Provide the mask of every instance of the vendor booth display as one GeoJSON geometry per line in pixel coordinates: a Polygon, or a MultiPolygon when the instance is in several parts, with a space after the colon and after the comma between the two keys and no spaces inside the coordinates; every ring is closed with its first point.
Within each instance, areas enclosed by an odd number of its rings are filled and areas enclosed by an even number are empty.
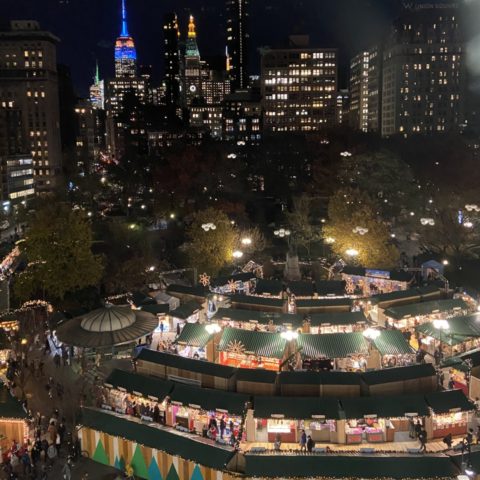
{"type": "Polygon", "coordinates": [[[359,311],[354,312],[342,312],[320,313],[313,313],[305,316],[305,321],[310,329],[307,333],[304,328],[305,333],[323,334],[330,333],[347,333],[364,330],[369,323],[363,312],[359,311]]]}
{"type": "Polygon", "coordinates": [[[13,397],[8,389],[4,384],[0,384],[0,455],[4,455],[9,449],[14,441],[22,445],[26,443],[29,439],[29,431],[27,414],[19,401],[13,397]]]}
{"type": "Polygon", "coordinates": [[[228,294],[232,293],[249,294],[249,293],[255,285],[256,281],[256,277],[254,273],[250,272],[243,272],[228,276],[218,277],[211,281],[210,286],[212,291],[219,294],[228,294]]]}
{"type": "Polygon", "coordinates": [[[244,330],[226,327],[223,331],[218,347],[220,364],[244,368],[260,368],[271,370],[278,371],[282,362],[285,358],[287,354],[287,340],[279,334],[274,333],[244,330]]]}
{"type": "Polygon", "coordinates": [[[425,323],[416,327],[416,331],[424,337],[421,340],[422,345],[428,352],[433,354],[434,350],[440,345],[453,356],[476,348],[480,343],[480,313],[476,313],[469,315],[456,317],[425,323]]]}
{"type": "Polygon", "coordinates": [[[208,331],[206,324],[194,323],[186,323],[183,327],[179,336],[178,335],[174,342],[178,347],[178,354],[184,357],[203,359],[207,358],[211,361],[214,361],[213,342],[214,334],[208,331]]]}
{"type": "MultiPolygon", "coordinates": [[[[398,330],[377,330],[378,334],[371,338],[372,346],[379,352],[381,359],[381,367],[384,368],[411,365],[415,363],[415,352],[409,344],[403,334],[398,330]]],[[[364,332],[368,335],[368,330],[364,332]]]]}
{"type": "Polygon", "coordinates": [[[373,295],[392,292],[402,290],[406,290],[414,278],[413,274],[403,270],[391,271],[368,269],[357,267],[345,267],[341,274],[342,278],[346,283],[346,290],[348,294],[357,295],[364,297],[368,297],[373,295]]]}
{"type": "Polygon", "coordinates": [[[468,425],[475,410],[474,404],[470,402],[461,390],[448,390],[450,391],[428,393],[424,396],[433,413],[431,419],[426,428],[429,438],[443,438],[450,433],[454,436],[459,435],[464,435],[467,433],[468,425]]]}
{"type": "MultiPolygon", "coordinates": [[[[303,430],[316,442],[336,443],[338,441],[337,434],[337,423],[340,419],[339,406],[338,400],[329,398],[325,399],[316,397],[277,397],[263,396],[254,398],[254,424],[255,432],[254,441],[272,443],[279,439],[283,443],[298,443],[303,430]]],[[[247,423],[247,438],[250,438],[249,426],[247,423]]]]}
{"type": "Polygon", "coordinates": [[[173,331],[177,330],[178,326],[181,326],[187,323],[195,323],[199,321],[200,317],[201,306],[196,300],[192,300],[188,302],[183,304],[182,304],[176,309],[170,312],[169,316],[170,322],[170,327],[173,331]]]}
{"type": "Polygon", "coordinates": [[[417,326],[417,325],[448,317],[464,315],[468,312],[469,307],[462,299],[448,299],[446,300],[437,300],[400,306],[391,307],[385,310],[384,314],[386,318],[386,324],[393,326],[399,329],[405,329],[417,326]]]}
{"type": "Polygon", "coordinates": [[[118,353],[126,351],[153,333],[158,325],[158,320],[156,316],[139,310],[134,310],[129,306],[118,306],[108,305],[103,308],[98,309],[81,316],[72,319],[59,326],[56,332],[57,339],[64,344],[89,350],[118,353]]]}
{"type": "Polygon", "coordinates": [[[325,363],[324,368],[320,367],[319,369],[331,370],[332,369],[355,370],[364,370],[367,366],[367,361],[369,353],[369,344],[365,337],[359,332],[351,333],[313,334],[298,334],[297,345],[301,350],[301,354],[304,360],[304,369],[316,369],[315,367],[311,367],[312,363],[320,361],[329,361],[329,364],[325,363]]]}
{"type": "Polygon", "coordinates": [[[346,422],[345,431],[345,444],[356,444],[364,442],[371,443],[378,443],[398,441],[406,441],[412,437],[411,423],[429,415],[429,409],[423,395],[404,395],[393,398],[387,397],[365,397],[346,399],[341,399],[341,404],[345,413],[346,422]]]}

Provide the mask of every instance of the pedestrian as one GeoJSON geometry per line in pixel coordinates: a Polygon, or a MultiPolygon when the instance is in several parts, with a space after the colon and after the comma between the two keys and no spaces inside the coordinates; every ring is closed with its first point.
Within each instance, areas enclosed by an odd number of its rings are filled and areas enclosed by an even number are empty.
{"type": "Polygon", "coordinates": [[[226,428],[226,424],[224,416],[222,416],[220,422],[220,438],[224,439],[223,438],[223,436],[226,428]]]}
{"type": "Polygon", "coordinates": [[[306,451],[307,436],[306,435],[305,430],[302,430],[302,432],[300,438],[300,452],[303,453],[301,452],[305,453],[306,451]]]}
{"type": "Polygon", "coordinates": [[[57,352],[54,357],[54,363],[57,369],[58,367],[59,369],[60,365],[61,357],[60,356],[58,352],[57,352]]]}
{"type": "Polygon", "coordinates": [[[67,461],[64,466],[61,473],[63,474],[63,478],[66,480],[71,480],[71,459],[69,458],[68,457],[67,461]]]}
{"type": "Polygon", "coordinates": [[[21,461],[24,476],[27,476],[31,474],[32,468],[30,457],[26,448],[22,454],[21,461]]]}
{"type": "Polygon", "coordinates": [[[450,433],[443,438],[443,443],[445,443],[447,447],[448,450],[452,448],[453,439],[452,434],[453,433],[450,433]]]}
{"type": "Polygon", "coordinates": [[[40,376],[43,376],[44,374],[44,362],[42,358],[39,363],[39,372],[40,376]]]}
{"type": "Polygon", "coordinates": [[[281,450],[281,437],[279,433],[277,433],[275,437],[274,446],[274,450],[278,452],[281,450]]]}
{"type": "Polygon", "coordinates": [[[57,452],[56,448],[54,444],[50,444],[47,450],[47,462],[50,466],[54,466],[53,465],[57,456],[57,452]]]}
{"type": "Polygon", "coordinates": [[[418,438],[422,430],[422,426],[419,419],[418,419],[415,425],[415,437],[418,438]]]}
{"type": "Polygon", "coordinates": [[[448,389],[451,390],[455,389],[455,383],[452,377],[450,377],[448,384],[448,389]]]}
{"type": "Polygon", "coordinates": [[[165,327],[163,321],[161,321],[159,326],[160,328],[161,338],[163,338],[164,329],[165,327]]]}
{"type": "Polygon", "coordinates": [[[409,420],[409,437],[413,439],[415,438],[415,423],[413,419],[413,418],[410,417],[409,420]]]}
{"type": "Polygon", "coordinates": [[[61,439],[61,437],[57,430],[57,432],[55,442],[55,446],[57,451],[57,455],[60,457],[61,439]]]}
{"type": "Polygon", "coordinates": [[[306,444],[308,453],[312,453],[314,446],[314,442],[310,435],[309,434],[307,438],[307,442],[306,444]]]}
{"type": "Polygon", "coordinates": [[[419,451],[419,453],[425,453],[426,451],[427,437],[427,433],[422,427],[422,429],[419,436],[419,440],[421,445],[419,451]]]}

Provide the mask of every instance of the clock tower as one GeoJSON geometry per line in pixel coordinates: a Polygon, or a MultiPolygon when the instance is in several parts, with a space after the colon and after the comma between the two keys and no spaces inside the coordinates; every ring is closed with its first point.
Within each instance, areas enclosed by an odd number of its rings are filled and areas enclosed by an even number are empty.
{"type": "Polygon", "coordinates": [[[202,64],[196,38],[196,29],[194,17],[190,16],[189,21],[187,39],[185,45],[184,68],[184,91],[185,103],[187,107],[191,106],[194,99],[202,97],[202,93],[201,89],[202,83],[202,64]]]}

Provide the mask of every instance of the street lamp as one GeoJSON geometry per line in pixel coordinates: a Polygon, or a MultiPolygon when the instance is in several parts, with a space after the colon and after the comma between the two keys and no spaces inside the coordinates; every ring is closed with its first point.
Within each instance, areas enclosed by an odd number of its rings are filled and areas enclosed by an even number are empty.
{"type": "Polygon", "coordinates": [[[463,223],[464,227],[467,228],[471,228],[473,227],[473,223],[471,221],[467,221],[463,223]]]}
{"type": "Polygon", "coordinates": [[[294,340],[298,338],[298,332],[290,330],[286,330],[286,331],[281,332],[280,337],[288,341],[290,341],[294,340]]]}
{"type": "Polygon", "coordinates": [[[348,256],[353,257],[355,257],[359,255],[359,251],[353,248],[350,248],[345,251],[345,252],[348,256]]]}
{"type": "Polygon", "coordinates": [[[449,265],[449,261],[447,259],[443,259],[445,260],[442,260],[442,264],[445,266],[449,265]]]}
{"type": "Polygon", "coordinates": [[[435,224],[435,222],[433,218],[421,218],[420,221],[421,224],[425,226],[427,225],[434,226],[435,224]]]}
{"type": "Polygon", "coordinates": [[[274,235],[281,238],[287,237],[291,235],[291,231],[287,229],[281,228],[279,229],[274,231],[274,235]]]}
{"type": "Polygon", "coordinates": [[[352,153],[347,151],[344,151],[340,153],[340,156],[345,157],[351,157],[352,155],[352,153]]]}
{"type": "Polygon", "coordinates": [[[213,223],[206,223],[201,225],[202,229],[207,232],[210,230],[214,230],[216,229],[216,225],[213,223]]]}
{"type": "Polygon", "coordinates": [[[235,251],[234,251],[232,255],[235,259],[239,259],[243,257],[243,255],[244,255],[242,251],[237,250],[235,251]]]}
{"type": "Polygon", "coordinates": [[[248,246],[252,244],[252,239],[250,238],[243,238],[241,241],[242,244],[248,246]]]}
{"type": "Polygon", "coordinates": [[[360,227],[361,226],[356,226],[352,231],[353,233],[357,233],[362,236],[369,232],[368,228],[360,227]]]}
{"type": "Polygon", "coordinates": [[[207,324],[205,327],[205,329],[210,335],[218,333],[221,331],[221,327],[218,324],[214,323],[210,323],[212,324],[207,324]]]}
{"type": "Polygon", "coordinates": [[[378,330],[373,328],[367,328],[367,329],[363,331],[363,336],[371,340],[374,340],[378,338],[381,334],[382,333],[378,330]]]}
{"type": "Polygon", "coordinates": [[[330,245],[334,243],[335,243],[335,238],[331,237],[326,237],[324,241],[326,242],[324,243],[330,244],[330,245]]]}

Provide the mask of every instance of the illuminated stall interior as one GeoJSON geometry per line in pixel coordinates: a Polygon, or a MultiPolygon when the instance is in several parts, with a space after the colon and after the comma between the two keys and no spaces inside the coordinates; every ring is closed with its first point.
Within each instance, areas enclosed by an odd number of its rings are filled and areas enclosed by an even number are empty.
{"type": "Polygon", "coordinates": [[[0,387],[0,448],[3,453],[8,451],[14,441],[24,444],[30,439],[30,435],[26,412],[19,401],[11,395],[7,387],[3,383],[0,387]]]}
{"type": "Polygon", "coordinates": [[[244,368],[263,368],[269,370],[279,371],[282,361],[286,357],[287,346],[287,340],[277,333],[254,331],[238,329],[227,327],[223,330],[218,347],[219,355],[219,364],[244,368]]]}
{"type": "Polygon", "coordinates": [[[213,360],[213,343],[210,347],[211,352],[207,352],[209,343],[213,340],[214,334],[209,332],[209,328],[206,324],[194,323],[186,323],[183,327],[179,336],[176,338],[174,343],[178,345],[178,352],[181,356],[190,358],[205,359],[213,360]]]}

